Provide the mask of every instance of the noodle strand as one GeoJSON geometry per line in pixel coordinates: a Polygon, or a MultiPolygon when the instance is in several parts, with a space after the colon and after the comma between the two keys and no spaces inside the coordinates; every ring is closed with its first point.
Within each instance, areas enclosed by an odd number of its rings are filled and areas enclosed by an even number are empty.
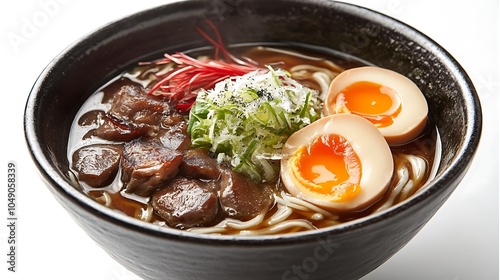
{"type": "Polygon", "coordinates": [[[409,172],[407,167],[403,164],[399,169],[398,167],[397,175],[399,179],[398,183],[397,184],[391,192],[388,199],[387,200],[384,204],[374,211],[374,212],[378,212],[384,210],[388,208],[394,204],[394,201],[398,194],[400,194],[402,189],[408,183],[409,179],[409,172]]]}
{"type": "Polygon", "coordinates": [[[257,230],[249,230],[241,231],[240,234],[243,235],[257,235],[274,234],[285,230],[294,227],[299,227],[307,229],[314,229],[316,228],[307,221],[308,220],[297,219],[296,220],[284,221],[273,226],[257,230]]]}

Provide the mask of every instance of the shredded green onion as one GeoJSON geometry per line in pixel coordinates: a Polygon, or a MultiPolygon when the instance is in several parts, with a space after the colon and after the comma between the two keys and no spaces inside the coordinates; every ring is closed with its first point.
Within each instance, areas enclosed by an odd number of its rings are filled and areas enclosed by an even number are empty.
{"type": "Polygon", "coordinates": [[[190,111],[188,131],[194,147],[208,149],[220,163],[224,163],[241,173],[256,181],[261,182],[272,180],[278,175],[279,161],[281,157],[281,150],[288,137],[296,131],[313,122],[320,117],[320,104],[317,91],[305,87],[296,81],[290,78],[290,74],[284,70],[268,67],[269,71],[261,70],[254,71],[242,76],[232,77],[216,84],[212,90],[203,90],[199,92],[196,100],[190,111]]]}

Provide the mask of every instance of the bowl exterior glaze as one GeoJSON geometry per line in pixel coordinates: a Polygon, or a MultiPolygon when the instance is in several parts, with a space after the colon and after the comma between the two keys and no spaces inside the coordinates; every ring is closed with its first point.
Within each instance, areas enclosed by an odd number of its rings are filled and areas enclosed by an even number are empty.
{"type": "Polygon", "coordinates": [[[108,25],[83,38],[61,53],[42,73],[32,89],[26,105],[25,120],[26,140],[32,156],[48,188],[81,227],[105,250],[115,259],[134,273],[146,279],[358,279],[383,263],[402,247],[420,230],[452,193],[468,169],[478,144],[481,130],[481,109],[475,90],[465,72],[449,54],[429,38],[408,26],[388,17],[357,6],[329,1],[281,0],[277,1],[249,0],[240,2],[231,9],[222,9],[225,1],[186,1],[170,4],[136,14],[108,25]],[[136,220],[105,208],[73,187],[68,176],[67,141],[72,120],[83,102],[100,86],[135,63],[160,56],[164,52],[181,51],[208,45],[194,28],[205,25],[205,19],[210,19],[217,25],[227,44],[266,42],[289,42],[316,46],[322,49],[335,50],[376,65],[394,70],[407,76],[419,86],[428,100],[431,119],[437,124],[442,143],[442,157],[437,176],[426,189],[410,199],[386,211],[332,228],[296,234],[259,237],[200,235],[159,227],[136,220]]]}

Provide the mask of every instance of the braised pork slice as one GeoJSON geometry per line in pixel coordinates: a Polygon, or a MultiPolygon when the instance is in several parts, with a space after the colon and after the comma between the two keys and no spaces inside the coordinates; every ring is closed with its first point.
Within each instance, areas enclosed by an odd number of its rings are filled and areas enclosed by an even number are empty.
{"type": "Polygon", "coordinates": [[[171,180],[160,190],[155,193],[152,197],[152,206],[156,213],[167,221],[170,226],[180,228],[189,228],[199,226],[210,226],[216,217],[219,207],[217,195],[213,184],[195,179],[190,179],[179,176],[171,180]]]}
{"type": "Polygon", "coordinates": [[[219,197],[222,208],[228,215],[230,217],[242,220],[248,220],[269,209],[272,202],[272,191],[269,186],[255,184],[253,183],[242,175],[232,170],[224,168],[221,171],[219,197]]]}
{"type": "Polygon", "coordinates": [[[183,157],[182,153],[165,147],[156,138],[140,138],[129,142],[124,145],[121,164],[122,170],[122,180],[126,188],[126,192],[133,193],[142,196],[149,196],[154,191],[158,189],[164,182],[173,177],[178,173],[179,167],[183,157]]]}
{"type": "Polygon", "coordinates": [[[128,141],[143,136],[153,136],[158,132],[163,113],[170,111],[170,109],[167,103],[155,97],[147,95],[142,88],[135,86],[123,86],[115,95],[112,101],[110,110],[107,112],[102,124],[96,129],[96,135],[101,138],[114,141],[128,141]]]}
{"type": "Polygon", "coordinates": [[[118,172],[122,146],[118,145],[94,144],[93,145],[85,146],[78,149],[72,154],[72,167],[78,174],[78,179],[95,188],[105,187],[111,183],[118,172]]]}
{"type": "Polygon", "coordinates": [[[180,174],[184,176],[193,178],[210,179],[218,179],[220,175],[219,165],[215,159],[210,157],[206,151],[199,149],[193,149],[185,152],[183,160],[180,165],[180,174]]]}
{"type": "Polygon", "coordinates": [[[188,124],[182,120],[174,124],[169,125],[162,129],[158,134],[159,138],[166,147],[176,150],[187,150],[191,148],[191,141],[190,137],[187,132],[187,128],[188,124]]]}

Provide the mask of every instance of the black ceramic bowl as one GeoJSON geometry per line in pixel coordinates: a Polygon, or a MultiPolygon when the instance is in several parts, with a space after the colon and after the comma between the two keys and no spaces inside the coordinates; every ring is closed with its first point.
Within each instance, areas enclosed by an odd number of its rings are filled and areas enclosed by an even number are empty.
{"type": "Polygon", "coordinates": [[[460,65],[444,50],[429,38],[408,26],[391,18],[360,7],[328,1],[277,0],[248,0],[244,1],[184,1],[141,12],[103,27],[72,45],[51,62],[36,82],[28,99],[25,114],[25,133],[30,152],[48,188],[62,205],[94,240],[115,259],[130,270],[146,279],[355,279],[368,273],[383,263],[406,244],[428,221],[458,185],[468,168],[478,145],[482,122],[480,105],[473,85],[460,65]],[[431,117],[438,127],[442,143],[442,157],[437,175],[424,191],[400,204],[385,211],[331,228],[294,234],[258,237],[224,236],[196,234],[152,225],[123,215],[102,206],[73,187],[68,176],[67,141],[71,123],[80,106],[98,87],[134,63],[168,52],[181,51],[207,45],[206,41],[195,31],[195,26],[203,24],[205,18],[211,19],[219,28],[227,44],[259,42],[291,42],[317,46],[343,52],[374,64],[397,71],[409,77],[421,88],[428,101],[431,117]]]}

